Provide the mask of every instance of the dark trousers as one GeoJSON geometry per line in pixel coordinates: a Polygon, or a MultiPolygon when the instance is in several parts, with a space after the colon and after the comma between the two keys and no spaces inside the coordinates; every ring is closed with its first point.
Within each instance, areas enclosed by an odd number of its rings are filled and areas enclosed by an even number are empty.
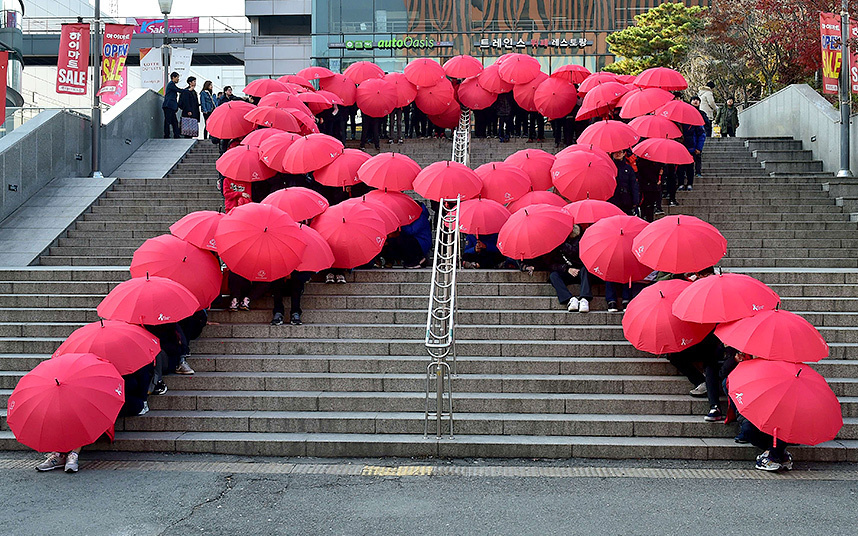
{"type": "Polygon", "coordinates": [[[556,119],[550,120],[554,140],[556,147],[563,143],[563,127],[564,119],[556,119]]]}
{"type": "Polygon", "coordinates": [[[695,387],[701,383],[705,383],[707,388],[707,395],[710,406],[720,405],[721,382],[719,374],[720,369],[717,357],[700,351],[695,346],[683,351],[667,355],[667,358],[674,367],[692,383],[695,387]],[[695,364],[699,362],[703,365],[703,373],[698,369],[695,364]]]}
{"type": "Polygon", "coordinates": [[[403,108],[396,108],[389,116],[390,125],[389,126],[389,138],[394,141],[403,139],[403,108]]]}
{"type": "Polygon", "coordinates": [[[177,115],[177,110],[171,110],[167,108],[162,108],[164,115],[164,139],[170,139],[170,128],[172,128],[174,136],[173,137],[177,139],[182,138],[177,115]]]}
{"type": "Polygon", "coordinates": [[[661,194],[659,190],[641,190],[641,203],[640,207],[641,211],[641,217],[648,222],[654,221],[654,215],[659,202],[661,198],[661,194]]]}
{"type": "Polygon", "coordinates": [[[542,116],[536,112],[529,112],[529,125],[528,138],[531,140],[535,139],[542,140],[544,139],[544,120],[542,116]]]}
{"type": "Polygon", "coordinates": [[[360,140],[360,147],[364,148],[368,142],[373,144],[377,148],[379,148],[379,124],[380,120],[369,116],[363,115],[362,122],[362,130],[360,140]]]}
{"type": "Polygon", "coordinates": [[[228,276],[228,284],[231,298],[236,298],[240,300],[245,297],[249,297],[251,292],[252,282],[249,280],[231,271],[228,276]]]}
{"type": "Polygon", "coordinates": [[[285,295],[289,296],[291,301],[290,306],[290,316],[296,313],[300,315],[303,312],[300,304],[306,283],[310,278],[312,274],[308,272],[293,272],[288,279],[282,278],[272,282],[271,287],[273,298],[273,313],[285,314],[283,299],[285,295]]]}
{"type": "Polygon", "coordinates": [[[462,259],[463,261],[475,263],[479,264],[479,267],[484,269],[497,267],[504,259],[503,255],[498,251],[491,251],[483,250],[478,253],[477,252],[469,253],[462,253],[462,259]]]}
{"type": "Polygon", "coordinates": [[[694,160],[694,171],[696,175],[702,175],[702,153],[698,154],[693,154],[694,160]]]}
{"type": "Polygon", "coordinates": [[[510,116],[498,116],[498,122],[497,135],[500,140],[505,140],[509,139],[511,134],[512,129],[511,118],[510,116]]]}
{"type": "Polygon", "coordinates": [[[679,166],[668,164],[665,169],[663,191],[662,196],[670,201],[676,201],[676,192],[678,187],[677,178],[677,167],[679,166]]]}
{"type": "Polygon", "coordinates": [[[677,182],[678,186],[688,185],[689,186],[693,186],[694,177],[695,173],[695,163],[690,163],[692,164],[688,164],[677,166],[677,182]]]}
{"type": "Polygon", "coordinates": [[[419,243],[415,237],[410,235],[400,234],[398,236],[392,237],[388,237],[380,254],[388,262],[392,262],[398,260],[402,262],[403,266],[417,266],[424,258],[424,253],[419,243]]]}
{"type": "Polygon", "coordinates": [[[735,137],[735,130],[736,129],[731,126],[722,126],[721,129],[721,133],[722,137],[735,137]]]}
{"type": "Polygon", "coordinates": [[[568,286],[576,282],[580,282],[580,287],[579,298],[592,300],[592,293],[586,269],[581,268],[578,276],[573,277],[566,271],[552,271],[549,275],[549,280],[556,291],[558,302],[565,305],[574,295],[569,291],[568,286]]]}
{"type": "Polygon", "coordinates": [[[202,113],[204,120],[205,125],[204,132],[204,138],[202,139],[209,139],[209,133],[207,129],[208,124],[208,120],[212,112],[202,113]]]}

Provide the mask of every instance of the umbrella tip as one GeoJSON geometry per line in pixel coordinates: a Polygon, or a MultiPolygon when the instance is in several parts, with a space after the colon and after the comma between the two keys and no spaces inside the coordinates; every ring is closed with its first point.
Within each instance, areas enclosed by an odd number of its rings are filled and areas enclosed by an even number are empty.
{"type": "Polygon", "coordinates": [[[59,385],[60,387],[60,383],[56,377],[55,380],[56,383],[58,387],[59,385]]]}
{"type": "Polygon", "coordinates": [[[343,223],[346,223],[346,221],[344,217],[342,219],[343,223]]]}
{"type": "Polygon", "coordinates": [[[99,319],[101,326],[102,327],[104,327],[104,319],[102,318],[99,319]]]}
{"type": "Polygon", "coordinates": [[[662,298],[664,298],[665,297],[662,291],[660,290],[659,289],[659,293],[661,297],[662,298]]]}
{"type": "Polygon", "coordinates": [[[529,214],[527,210],[528,209],[524,209],[524,212],[526,216],[529,216],[529,214]]]}
{"type": "Polygon", "coordinates": [[[798,378],[803,369],[804,368],[799,368],[796,374],[796,378],[798,378]]]}
{"type": "Polygon", "coordinates": [[[148,282],[149,278],[149,273],[147,270],[146,275],[146,279],[148,282]]]}
{"type": "Polygon", "coordinates": [[[267,232],[268,227],[265,227],[263,230],[263,232],[267,232]]]}
{"type": "Polygon", "coordinates": [[[183,257],[183,258],[182,262],[186,262],[187,260],[187,256],[183,257]]]}

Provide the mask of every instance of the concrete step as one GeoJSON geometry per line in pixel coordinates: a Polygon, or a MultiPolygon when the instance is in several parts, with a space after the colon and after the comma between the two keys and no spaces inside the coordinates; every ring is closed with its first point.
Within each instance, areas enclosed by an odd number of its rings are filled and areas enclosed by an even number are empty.
{"type": "Polygon", "coordinates": [[[758,149],[752,151],[753,157],[759,161],[764,162],[801,161],[807,161],[809,162],[813,160],[813,152],[809,150],[783,149],[758,149]]]}
{"type": "Polygon", "coordinates": [[[758,139],[756,140],[749,140],[745,143],[749,151],[786,150],[802,150],[802,140],[787,140],[783,139],[779,140],[768,140],[758,139]]]}
{"type": "Polygon", "coordinates": [[[815,172],[823,172],[823,165],[821,161],[789,160],[770,160],[761,162],[764,166],[766,171],[772,173],[792,173],[815,172]]]}

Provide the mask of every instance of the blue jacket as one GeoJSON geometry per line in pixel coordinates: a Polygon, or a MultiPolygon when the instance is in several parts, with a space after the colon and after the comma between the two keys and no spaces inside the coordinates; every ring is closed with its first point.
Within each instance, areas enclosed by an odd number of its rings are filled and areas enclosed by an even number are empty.
{"type": "Polygon", "coordinates": [[[419,243],[423,251],[424,255],[428,255],[430,249],[432,244],[432,232],[428,209],[423,203],[419,203],[422,208],[422,213],[414,222],[408,225],[401,227],[401,233],[406,235],[413,236],[419,243]]]}
{"type": "Polygon", "coordinates": [[[465,247],[462,253],[476,253],[475,247],[478,240],[484,243],[488,252],[498,252],[497,242],[498,234],[481,235],[478,239],[477,235],[467,234],[465,236],[465,247]]]}
{"type": "Polygon", "coordinates": [[[215,97],[208,91],[202,91],[200,94],[200,100],[201,110],[204,114],[212,112],[216,108],[215,97]]]}
{"type": "Polygon", "coordinates": [[[162,108],[171,110],[178,111],[178,98],[182,90],[173,82],[171,81],[167,84],[162,108]]]}
{"type": "Polygon", "coordinates": [[[702,152],[706,136],[705,131],[703,126],[699,126],[683,125],[682,129],[683,133],[683,140],[690,153],[692,153],[696,150],[702,152]]]}

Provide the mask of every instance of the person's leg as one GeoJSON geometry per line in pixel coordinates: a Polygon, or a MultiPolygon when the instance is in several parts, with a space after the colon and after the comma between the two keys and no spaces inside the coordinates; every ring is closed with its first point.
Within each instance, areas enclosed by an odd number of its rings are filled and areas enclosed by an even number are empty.
{"type": "Polygon", "coordinates": [[[203,132],[204,136],[203,139],[209,139],[209,135],[207,127],[208,127],[208,120],[212,112],[202,113],[204,119],[205,125],[204,131],[203,132]]]}
{"type": "Polygon", "coordinates": [[[665,183],[667,198],[670,205],[677,205],[676,201],[677,179],[677,166],[673,165],[668,165],[666,168],[666,178],[665,183]]]}
{"type": "Polygon", "coordinates": [[[537,126],[537,141],[544,141],[545,137],[545,129],[544,120],[542,116],[536,112],[533,112],[533,116],[532,121],[535,121],[537,126]]]}
{"type": "Polygon", "coordinates": [[[700,176],[702,175],[702,154],[694,154],[694,171],[695,175],[700,176]]]}
{"type": "Polygon", "coordinates": [[[177,112],[173,111],[170,115],[171,123],[173,130],[175,140],[176,139],[180,139],[182,138],[178,120],[177,112]]]}
{"type": "Polygon", "coordinates": [[[277,314],[281,315],[279,319],[282,324],[285,313],[285,309],[283,299],[284,292],[286,285],[286,281],[282,278],[272,282],[270,288],[273,299],[273,317],[272,324],[277,320],[277,314]]]}
{"type": "Polygon", "coordinates": [[[566,305],[573,296],[567,287],[568,283],[566,282],[571,280],[571,276],[565,272],[552,271],[549,275],[549,281],[554,288],[555,289],[558,301],[562,305],[566,305]]]}
{"type": "Polygon", "coordinates": [[[684,376],[690,381],[693,386],[697,386],[705,382],[705,378],[704,374],[700,372],[689,358],[690,357],[686,350],[682,352],[667,354],[666,356],[669,362],[684,376]]]}
{"type": "Polygon", "coordinates": [[[164,138],[169,140],[170,136],[170,123],[169,118],[170,110],[166,108],[162,108],[164,118],[163,123],[164,138]]]}
{"type": "Polygon", "coordinates": [[[369,128],[369,123],[370,119],[364,115],[362,120],[361,127],[362,125],[359,145],[361,149],[364,149],[370,137],[369,128]]]}
{"type": "Polygon", "coordinates": [[[580,283],[580,287],[579,298],[584,299],[591,301],[593,298],[591,287],[590,279],[591,275],[590,275],[585,267],[582,267],[579,272],[580,283]]]}
{"type": "Polygon", "coordinates": [[[720,406],[721,383],[720,378],[720,367],[717,358],[713,357],[703,362],[705,381],[707,389],[707,396],[709,401],[710,407],[716,406],[720,406]]]}
{"type": "Polygon", "coordinates": [[[301,307],[301,299],[305,289],[305,284],[310,278],[312,274],[308,272],[293,272],[289,280],[290,308],[290,317],[293,322],[300,322],[303,311],[301,307]],[[295,317],[297,314],[297,320],[295,317]]]}

